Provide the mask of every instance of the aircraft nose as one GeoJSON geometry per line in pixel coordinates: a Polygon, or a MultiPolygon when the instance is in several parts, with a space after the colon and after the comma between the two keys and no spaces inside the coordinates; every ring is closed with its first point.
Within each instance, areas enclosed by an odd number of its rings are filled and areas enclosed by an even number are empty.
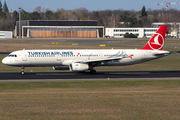
{"type": "Polygon", "coordinates": [[[2,60],[3,65],[4,64],[8,64],[8,61],[6,57],[2,60]]]}

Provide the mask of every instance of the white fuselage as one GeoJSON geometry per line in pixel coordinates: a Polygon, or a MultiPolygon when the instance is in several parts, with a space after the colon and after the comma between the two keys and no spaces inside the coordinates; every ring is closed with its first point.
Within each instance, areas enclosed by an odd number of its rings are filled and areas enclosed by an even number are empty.
{"type": "Polygon", "coordinates": [[[88,61],[94,61],[94,67],[99,66],[112,66],[129,65],[143,62],[162,57],[166,55],[169,55],[170,52],[161,50],[162,51],[154,50],[149,50],[129,49],[101,49],[103,50],[95,49],[91,49],[89,50],[86,49],[82,50],[21,50],[10,53],[10,55],[4,58],[2,61],[4,64],[12,66],[22,66],[26,67],[37,66],[69,66],[72,62],[76,62],[89,64],[88,61]],[[114,58],[120,58],[118,59],[113,59],[114,58]],[[112,59],[113,60],[106,60],[108,59],[112,59]]]}

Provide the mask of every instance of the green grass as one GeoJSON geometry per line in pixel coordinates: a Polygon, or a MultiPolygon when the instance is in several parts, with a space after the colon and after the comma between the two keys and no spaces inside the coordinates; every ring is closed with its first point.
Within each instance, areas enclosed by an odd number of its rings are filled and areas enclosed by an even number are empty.
{"type": "MultiPolygon", "coordinates": [[[[163,45],[168,46],[173,47],[171,48],[167,48],[166,46],[165,50],[172,51],[180,51],[180,40],[179,39],[173,40],[168,40],[170,39],[166,40],[165,39],[165,44],[163,45]]],[[[123,40],[125,41],[108,41],[108,43],[112,43],[125,44],[129,44],[140,45],[142,45],[141,46],[139,46],[138,47],[139,48],[142,48],[140,47],[142,46],[143,47],[148,41],[149,40],[132,40],[134,41],[130,40],[132,41],[126,40],[128,41],[123,40]]],[[[131,48],[137,48],[136,46],[129,46],[130,49],[131,48]]],[[[126,46],[127,48],[128,48],[128,46],[126,46]]]]}
{"type": "MultiPolygon", "coordinates": [[[[111,40],[108,42],[112,43],[129,44],[135,44],[134,46],[122,45],[107,45],[104,47],[100,47],[99,44],[83,44],[81,43],[77,45],[72,45],[72,43],[58,43],[57,45],[53,45],[52,42],[27,42],[20,42],[8,41],[4,42],[0,41],[0,51],[3,52],[11,52],[17,50],[21,50],[25,48],[28,49],[112,49],[110,48],[119,49],[131,49],[140,48],[144,46],[148,41],[149,40],[134,40],[128,41],[130,40],[124,41],[126,40],[120,41],[115,41],[111,40]],[[136,44],[140,44],[142,46],[136,46],[136,44]]],[[[165,44],[166,46],[170,46],[173,48],[167,48],[164,50],[175,51],[180,51],[180,40],[166,40],[165,44]],[[178,48],[175,48],[176,47],[178,48]]]]}
{"type": "MultiPolygon", "coordinates": [[[[118,41],[115,41],[111,40],[113,41],[108,41],[108,43],[113,43],[126,44],[140,44],[144,45],[149,41],[147,40],[130,40],[132,41],[127,40],[126,42],[126,40],[120,41],[122,40],[118,41]]],[[[180,46],[180,40],[165,40],[165,45],[170,46],[170,45],[173,46],[178,46],[176,47],[180,46]]]]}
{"type": "Polygon", "coordinates": [[[176,120],[180,120],[180,115],[178,111],[180,111],[180,87],[180,80],[168,80],[166,81],[115,81],[93,82],[39,82],[35,83],[31,82],[23,83],[0,83],[0,119],[5,120],[15,120],[28,119],[41,120],[39,119],[47,120],[52,119],[75,120],[75,119],[82,120],[97,120],[101,119],[110,120],[124,119],[133,120],[135,119],[142,120],[146,119],[151,120],[160,120],[158,119],[169,120],[171,119],[176,120]]]}
{"type": "Polygon", "coordinates": [[[90,90],[98,90],[99,88],[100,87],[104,89],[108,88],[108,87],[112,88],[121,87],[133,87],[148,86],[154,86],[160,87],[164,89],[167,88],[178,88],[180,85],[180,80],[144,80],[134,81],[130,81],[126,80],[128,81],[96,81],[98,82],[90,81],[72,82],[14,82],[0,83],[0,91],[13,90],[29,90],[40,89],[57,88],[70,89],[74,89],[78,88],[90,90]],[[169,84],[173,84],[173,87],[171,86],[169,86],[169,84]]]}
{"type": "Polygon", "coordinates": [[[25,48],[26,49],[111,49],[112,47],[117,48],[127,48],[123,46],[106,45],[105,47],[100,47],[100,45],[98,44],[86,44],[80,43],[77,45],[72,45],[72,43],[60,43],[53,45],[52,42],[16,42],[12,41],[2,42],[0,40],[0,51],[3,52],[10,52],[18,50],[21,50],[25,48]]]}
{"type": "Polygon", "coordinates": [[[140,44],[144,45],[149,41],[147,40],[135,40],[129,41],[130,40],[125,41],[127,40],[120,41],[122,40],[118,41],[112,41],[114,40],[106,42],[108,43],[112,43],[125,44],[140,44]]]}

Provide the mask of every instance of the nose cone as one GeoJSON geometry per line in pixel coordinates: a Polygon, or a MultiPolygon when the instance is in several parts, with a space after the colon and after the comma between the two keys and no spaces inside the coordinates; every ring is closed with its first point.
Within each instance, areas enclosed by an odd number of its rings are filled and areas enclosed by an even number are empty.
{"type": "Polygon", "coordinates": [[[3,64],[7,65],[8,63],[7,57],[5,57],[2,61],[3,64]]]}

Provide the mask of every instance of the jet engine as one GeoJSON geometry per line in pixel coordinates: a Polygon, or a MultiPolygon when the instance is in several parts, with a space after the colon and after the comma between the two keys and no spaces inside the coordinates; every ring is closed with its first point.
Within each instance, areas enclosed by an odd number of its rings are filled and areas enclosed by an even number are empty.
{"type": "Polygon", "coordinates": [[[82,72],[88,70],[89,70],[89,65],[88,64],[76,63],[71,63],[69,67],[70,69],[70,71],[77,72],[82,72]]]}
{"type": "Polygon", "coordinates": [[[53,69],[56,70],[69,70],[69,66],[53,66],[53,69]]]}

